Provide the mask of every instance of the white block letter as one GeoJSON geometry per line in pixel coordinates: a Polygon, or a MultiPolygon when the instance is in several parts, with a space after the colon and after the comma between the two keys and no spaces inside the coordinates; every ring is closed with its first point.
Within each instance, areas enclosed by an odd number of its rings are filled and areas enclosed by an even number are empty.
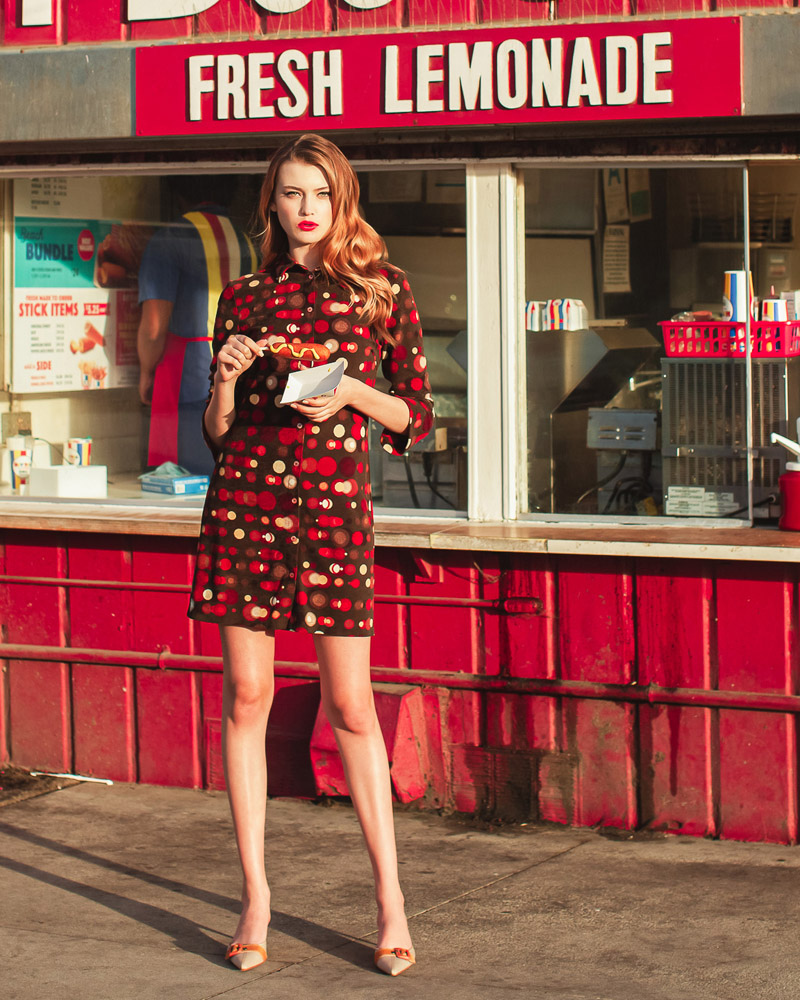
{"type": "Polygon", "coordinates": [[[303,8],[311,0],[255,0],[256,5],[271,13],[280,14],[285,14],[295,12],[303,8]]]}
{"type": "Polygon", "coordinates": [[[52,0],[22,0],[21,9],[21,27],[51,25],[53,21],[52,0]]]}
{"type": "Polygon", "coordinates": [[[399,80],[399,46],[391,45],[384,49],[385,68],[384,91],[384,113],[405,113],[413,111],[413,103],[411,99],[400,99],[398,94],[399,80]]]}
{"type": "Polygon", "coordinates": [[[619,105],[632,104],[636,102],[638,90],[638,52],[636,40],[629,36],[609,36],[606,40],[606,104],[611,105],[619,105]]]}
{"type": "Polygon", "coordinates": [[[531,103],[533,107],[545,107],[545,93],[547,106],[554,107],[563,106],[563,63],[564,59],[563,38],[552,38],[549,55],[545,39],[536,39],[531,40],[531,103]]]}
{"type": "Polygon", "coordinates": [[[341,115],[343,103],[342,66],[342,50],[330,50],[329,52],[317,51],[312,52],[312,114],[316,116],[324,116],[328,113],[326,109],[326,91],[329,91],[330,105],[330,115],[341,115]],[[324,70],[327,56],[328,70],[324,70]]]}
{"type": "Polygon", "coordinates": [[[498,46],[496,55],[497,75],[497,101],[500,106],[509,109],[516,109],[525,105],[528,93],[527,79],[528,75],[528,64],[526,47],[521,41],[513,39],[507,39],[498,46]]]}
{"type": "Polygon", "coordinates": [[[567,105],[573,108],[579,106],[583,97],[587,98],[590,105],[598,105],[602,103],[602,97],[590,39],[586,37],[578,37],[575,41],[569,87],[567,105]]]}
{"type": "Polygon", "coordinates": [[[301,70],[308,70],[308,57],[298,50],[286,50],[279,55],[277,62],[277,73],[286,90],[294,99],[294,103],[287,97],[279,97],[276,103],[278,111],[283,117],[294,118],[299,117],[306,113],[309,103],[308,92],[295,73],[294,68],[301,70]]]}
{"type": "Polygon", "coordinates": [[[233,106],[233,118],[241,119],[246,117],[246,108],[244,87],[245,81],[245,62],[243,57],[239,55],[232,54],[217,56],[217,118],[221,120],[229,118],[231,102],[233,106]]]}
{"type": "Polygon", "coordinates": [[[264,66],[272,65],[274,61],[274,53],[249,53],[248,58],[248,113],[250,118],[265,118],[274,116],[274,107],[262,104],[262,91],[274,89],[274,77],[271,75],[264,77],[261,72],[264,66]]]}
{"type": "Polygon", "coordinates": [[[167,19],[190,16],[203,12],[214,6],[219,0],[128,0],[127,7],[127,21],[141,21],[167,19]]]}
{"type": "Polygon", "coordinates": [[[202,74],[203,69],[213,68],[215,60],[213,54],[188,57],[188,66],[189,110],[189,120],[198,122],[202,117],[202,109],[201,94],[206,93],[213,93],[215,89],[214,79],[203,79],[202,74]]]}
{"type": "Polygon", "coordinates": [[[483,110],[491,110],[492,106],[493,77],[492,70],[492,43],[488,41],[480,41],[473,44],[471,58],[468,44],[463,42],[454,42],[447,46],[448,80],[448,110],[475,110],[478,106],[483,110]]]}
{"type": "Polygon", "coordinates": [[[417,77],[416,98],[417,110],[423,112],[435,112],[444,110],[444,100],[430,98],[430,88],[432,83],[444,82],[444,70],[443,65],[437,68],[431,66],[431,59],[443,57],[444,47],[440,44],[418,46],[416,52],[416,65],[417,77]]]}
{"type": "Polygon", "coordinates": [[[660,103],[671,103],[673,98],[672,89],[657,90],[657,74],[672,72],[672,58],[661,59],[657,58],[657,48],[672,44],[671,32],[646,33],[642,36],[643,50],[643,103],[647,104],[660,103]]]}

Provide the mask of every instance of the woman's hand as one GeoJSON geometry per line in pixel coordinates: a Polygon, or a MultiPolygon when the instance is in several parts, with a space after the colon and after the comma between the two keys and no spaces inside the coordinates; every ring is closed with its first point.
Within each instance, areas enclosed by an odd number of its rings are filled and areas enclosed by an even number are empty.
{"type": "Polygon", "coordinates": [[[262,357],[266,340],[256,342],[245,335],[230,335],[217,355],[217,363],[216,380],[224,383],[235,379],[245,372],[253,363],[256,357],[262,357]]]}
{"type": "Polygon", "coordinates": [[[361,409],[360,405],[366,386],[360,381],[344,374],[332,396],[311,397],[289,405],[304,416],[315,422],[322,422],[333,416],[344,407],[349,406],[356,409],[361,409]]]}

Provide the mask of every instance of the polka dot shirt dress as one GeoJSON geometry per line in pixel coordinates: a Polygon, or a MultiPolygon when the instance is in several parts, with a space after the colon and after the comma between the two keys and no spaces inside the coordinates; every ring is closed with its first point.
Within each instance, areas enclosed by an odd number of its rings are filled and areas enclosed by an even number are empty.
{"type": "MultiPolygon", "coordinates": [[[[266,352],[235,382],[236,417],[218,452],[204,510],[188,616],[197,620],[272,630],[306,630],[315,634],[368,636],[373,634],[373,525],[368,446],[368,417],[347,406],[319,424],[279,402],[289,373],[307,365],[266,352]]],[[[260,340],[325,344],[334,360],[347,358],[346,374],[374,387],[379,364],[393,394],[405,400],[410,421],[404,433],[383,432],[380,440],[385,451],[398,456],[432,430],[434,413],[417,309],[405,274],[389,265],[384,269],[394,294],[393,312],[387,324],[392,343],[381,340],[360,321],[348,290],[329,281],[319,269],[311,271],[285,256],[263,271],[231,281],[221,295],[214,331],[214,358],[230,334],[239,333],[260,340]]],[[[216,361],[211,366],[212,392],[216,361]]]]}

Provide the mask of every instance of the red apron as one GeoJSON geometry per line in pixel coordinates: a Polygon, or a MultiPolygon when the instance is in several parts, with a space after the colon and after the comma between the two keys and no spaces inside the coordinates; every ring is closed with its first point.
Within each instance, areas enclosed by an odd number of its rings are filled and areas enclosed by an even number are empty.
{"type": "Polygon", "coordinates": [[[210,342],[210,337],[185,338],[168,331],[164,353],[155,370],[152,399],[148,448],[148,465],[156,466],[168,461],[178,464],[178,445],[179,401],[186,344],[196,342],[210,342]]]}

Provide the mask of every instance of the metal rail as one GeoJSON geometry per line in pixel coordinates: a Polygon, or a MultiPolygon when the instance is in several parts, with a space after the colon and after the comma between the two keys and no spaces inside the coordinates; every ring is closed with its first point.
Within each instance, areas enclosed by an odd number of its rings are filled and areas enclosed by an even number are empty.
{"type": "MultiPolygon", "coordinates": [[[[543,603],[540,598],[524,596],[510,597],[500,599],[489,599],[402,595],[386,595],[374,594],[375,603],[405,605],[472,608],[511,614],[542,614],[543,603]]],[[[184,594],[188,597],[191,591],[190,585],[161,582],[149,582],[25,576],[24,575],[0,575],[0,585],[7,584],[93,589],[143,591],[184,594]]]]}
{"type": "MultiPolygon", "coordinates": [[[[789,713],[800,713],[800,696],[780,693],[731,691],[679,688],[663,688],[657,685],[626,685],[556,679],[478,675],[459,672],[390,668],[378,665],[371,668],[372,679],[377,682],[415,684],[481,692],[508,693],[600,700],[642,704],[789,713]]],[[[48,661],[152,669],[174,669],[219,673],[223,662],[218,657],[176,653],[166,649],[159,652],[145,652],[4,643],[0,643],[0,659],[48,661]]],[[[283,662],[275,663],[275,674],[280,677],[318,678],[318,669],[313,663],[283,662]]]]}

